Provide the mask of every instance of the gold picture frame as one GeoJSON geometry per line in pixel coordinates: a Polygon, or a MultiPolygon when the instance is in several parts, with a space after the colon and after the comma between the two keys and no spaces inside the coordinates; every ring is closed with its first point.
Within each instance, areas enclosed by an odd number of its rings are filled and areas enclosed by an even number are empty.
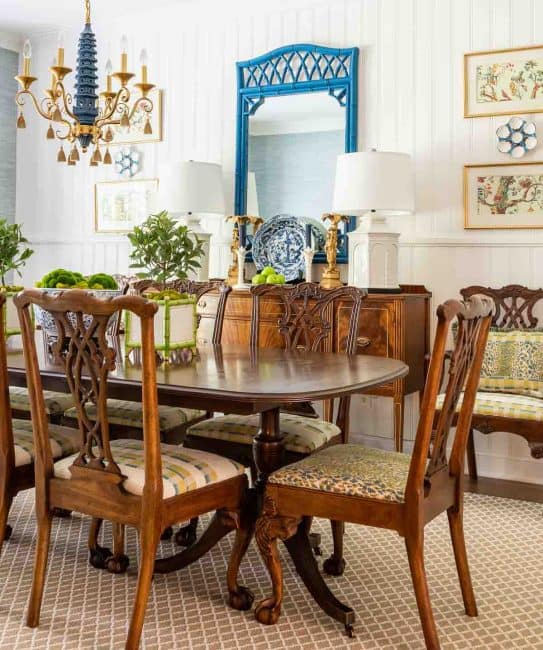
{"type": "Polygon", "coordinates": [[[543,229],[543,161],[530,161],[528,162],[508,162],[477,164],[468,164],[463,167],[464,229],[543,229]],[[496,170],[490,174],[482,174],[480,170],[496,170]]]}
{"type": "Polygon", "coordinates": [[[543,112],[543,85],[539,85],[537,77],[543,75],[543,44],[513,48],[481,51],[464,54],[464,118],[470,118],[543,112]],[[529,51],[533,53],[532,57],[528,56],[529,51]]]}
{"type": "Polygon", "coordinates": [[[141,124],[132,125],[128,133],[123,133],[118,126],[112,126],[114,135],[112,140],[108,146],[122,146],[157,142],[161,142],[163,138],[163,121],[162,117],[163,97],[163,89],[157,89],[149,92],[149,97],[153,102],[153,110],[150,114],[152,133],[148,135],[143,133],[144,122],[142,117],[141,124]]]}
{"type": "Polygon", "coordinates": [[[140,225],[154,211],[158,189],[159,181],[156,177],[152,179],[132,179],[128,180],[97,182],[94,189],[94,232],[101,234],[121,234],[131,232],[135,225],[140,225]]]}

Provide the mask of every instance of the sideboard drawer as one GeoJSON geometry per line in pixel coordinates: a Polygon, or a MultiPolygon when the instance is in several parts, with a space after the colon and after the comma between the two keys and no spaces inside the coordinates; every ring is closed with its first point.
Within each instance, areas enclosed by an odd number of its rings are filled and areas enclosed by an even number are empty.
{"type": "MultiPolygon", "coordinates": [[[[395,357],[394,343],[395,313],[392,305],[382,302],[378,304],[373,304],[369,301],[364,301],[361,311],[357,335],[357,353],[389,357],[395,357]]],[[[338,322],[336,330],[338,338],[336,342],[340,349],[344,349],[347,335],[351,308],[347,305],[338,307],[338,322]]]]}

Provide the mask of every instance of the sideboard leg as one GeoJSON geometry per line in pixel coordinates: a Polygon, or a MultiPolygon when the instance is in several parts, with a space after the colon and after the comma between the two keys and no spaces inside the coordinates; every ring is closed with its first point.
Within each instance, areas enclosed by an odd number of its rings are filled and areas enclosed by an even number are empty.
{"type": "Polygon", "coordinates": [[[403,440],[404,418],[404,409],[405,397],[403,393],[394,394],[394,445],[395,451],[402,452],[403,450],[403,440]]]}

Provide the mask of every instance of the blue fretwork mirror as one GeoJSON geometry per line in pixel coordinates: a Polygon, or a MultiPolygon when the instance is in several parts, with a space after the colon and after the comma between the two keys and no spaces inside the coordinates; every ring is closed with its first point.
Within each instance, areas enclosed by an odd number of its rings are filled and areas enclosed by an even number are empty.
{"type": "MultiPolygon", "coordinates": [[[[332,48],[309,44],[295,44],[281,47],[261,56],[237,63],[238,94],[235,199],[235,214],[258,216],[266,219],[279,214],[291,214],[314,224],[315,262],[326,262],[322,249],[326,226],[321,222],[322,213],[331,212],[336,160],[338,153],[357,151],[357,76],[358,48],[332,48]]],[[[348,262],[347,232],[355,226],[353,217],[345,226],[339,237],[337,262],[348,262]]]]}

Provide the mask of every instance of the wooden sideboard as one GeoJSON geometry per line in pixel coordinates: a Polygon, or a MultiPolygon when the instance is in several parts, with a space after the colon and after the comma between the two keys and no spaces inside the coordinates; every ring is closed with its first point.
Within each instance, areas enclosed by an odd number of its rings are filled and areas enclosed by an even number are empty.
{"type": "MultiPolygon", "coordinates": [[[[404,404],[406,395],[423,390],[425,378],[425,357],[430,351],[430,306],[431,294],[421,285],[401,285],[402,293],[370,293],[363,303],[358,332],[358,353],[375,355],[398,359],[406,363],[411,369],[406,377],[368,391],[368,394],[394,398],[394,444],[396,450],[403,450],[404,404]]],[[[248,291],[233,291],[229,296],[226,309],[222,342],[249,344],[251,312],[251,296],[248,291]]],[[[282,309],[275,299],[263,298],[259,337],[260,345],[264,347],[281,347],[283,342],[277,328],[277,322],[282,309]]],[[[217,303],[217,295],[208,293],[199,303],[199,312],[202,317],[199,330],[201,340],[210,340],[217,303]]],[[[349,303],[336,305],[336,312],[333,316],[334,335],[328,349],[340,350],[347,332],[349,303]]]]}

